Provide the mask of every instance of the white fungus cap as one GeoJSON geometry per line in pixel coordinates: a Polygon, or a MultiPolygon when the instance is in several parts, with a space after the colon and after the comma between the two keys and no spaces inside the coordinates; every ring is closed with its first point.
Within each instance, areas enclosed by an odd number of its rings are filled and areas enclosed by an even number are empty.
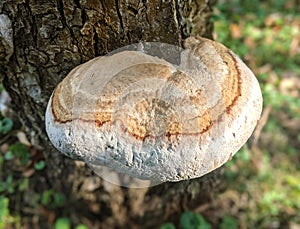
{"type": "MultiPolygon", "coordinates": [[[[177,181],[195,178],[210,172],[224,164],[243,146],[252,133],[260,117],[262,109],[262,97],[260,88],[256,78],[248,67],[230,50],[219,43],[200,37],[191,37],[186,40],[185,49],[179,51],[180,64],[171,64],[167,60],[139,51],[123,51],[110,56],[98,57],[73,69],[54,91],[49,101],[46,113],[46,130],[51,141],[58,150],[70,157],[84,160],[98,174],[107,180],[124,186],[137,187],[149,186],[168,181],[177,181]]],[[[172,47],[159,45],[159,47],[172,47]]]]}

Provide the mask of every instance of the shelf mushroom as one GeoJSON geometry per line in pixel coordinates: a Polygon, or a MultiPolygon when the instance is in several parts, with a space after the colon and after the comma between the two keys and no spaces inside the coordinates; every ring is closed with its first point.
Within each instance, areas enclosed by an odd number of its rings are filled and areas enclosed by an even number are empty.
{"type": "Polygon", "coordinates": [[[252,133],[260,117],[262,109],[262,95],[257,79],[248,67],[230,50],[221,44],[201,37],[190,37],[185,42],[185,49],[165,44],[153,43],[138,44],[106,56],[95,58],[73,69],[54,91],[49,101],[46,113],[46,130],[50,140],[57,149],[71,158],[83,160],[98,174],[108,181],[126,186],[149,186],[169,181],[177,181],[195,178],[210,172],[227,162],[245,143],[252,133]]]}

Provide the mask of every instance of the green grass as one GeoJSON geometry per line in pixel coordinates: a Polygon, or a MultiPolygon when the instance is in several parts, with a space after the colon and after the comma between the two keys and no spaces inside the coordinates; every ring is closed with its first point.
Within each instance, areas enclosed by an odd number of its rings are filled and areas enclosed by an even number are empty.
{"type": "MultiPolygon", "coordinates": [[[[220,1],[213,19],[215,23],[215,34],[216,40],[224,44],[238,54],[249,66],[258,78],[261,86],[264,99],[264,107],[270,106],[271,110],[257,146],[249,149],[245,147],[238,153],[231,162],[226,165],[226,180],[228,192],[237,189],[236,198],[245,198],[246,204],[240,208],[241,213],[231,213],[238,220],[240,225],[246,225],[250,228],[270,228],[272,224],[277,224],[281,227],[291,224],[300,224],[300,185],[300,172],[299,168],[300,154],[299,128],[300,110],[300,100],[297,95],[300,91],[299,86],[291,91],[282,90],[284,80],[288,79],[296,81],[300,79],[300,55],[299,50],[300,44],[296,42],[300,35],[300,24],[299,5],[290,1],[276,0],[260,1],[244,1],[220,1]]],[[[226,192],[219,199],[227,198],[226,192]]],[[[226,215],[225,209],[222,214],[226,215]]]]}

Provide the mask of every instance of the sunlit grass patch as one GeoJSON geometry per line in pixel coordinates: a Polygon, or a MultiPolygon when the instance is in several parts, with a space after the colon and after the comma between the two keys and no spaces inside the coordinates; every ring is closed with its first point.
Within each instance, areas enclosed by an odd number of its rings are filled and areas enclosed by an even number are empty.
{"type": "Polygon", "coordinates": [[[244,1],[234,0],[230,1],[220,0],[215,15],[215,39],[223,43],[239,55],[248,65],[256,75],[260,83],[264,99],[264,107],[270,109],[266,122],[257,145],[242,148],[236,155],[231,162],[227,163],[225,175],[227,190],[220,198],[224,202],[232,200],[242,212],[230,212],[239,218],[239,225],[245,225],[249,228],[265,228],[286,226],[291,223],[299,224],[300,201],[300,134],[300,24],[299,5],[294,1],[273,0],[261,1],[244,1]],[[247,203],[243,205],[237,202],[242,200],[247,203]],[[239,192],[231,192],[235,189],[239,192]]]}

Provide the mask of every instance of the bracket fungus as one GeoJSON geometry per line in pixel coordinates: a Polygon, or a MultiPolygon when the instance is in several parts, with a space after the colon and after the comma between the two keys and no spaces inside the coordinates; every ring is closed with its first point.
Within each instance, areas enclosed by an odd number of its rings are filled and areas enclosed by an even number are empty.
{"type": "Polygon", "coordinates": [[[142,43],[124,47],[106,56],[95,58],[73,69],[55,89],[49,101],[46,113],[46,130],[50,140],[57,149],[71,158],[83,160],[99,175],[112,183],[132,187],[146,187],[169,181],[177,181],[195,178],[210,172],[224,164],[242,147],[251,135],[260,117],[262,109],[262,95],[257,79],[248,67],[230,50],[221,44],[201,37],[191,37],[185,40],[185,49],[162,43],[142,43]]]}

